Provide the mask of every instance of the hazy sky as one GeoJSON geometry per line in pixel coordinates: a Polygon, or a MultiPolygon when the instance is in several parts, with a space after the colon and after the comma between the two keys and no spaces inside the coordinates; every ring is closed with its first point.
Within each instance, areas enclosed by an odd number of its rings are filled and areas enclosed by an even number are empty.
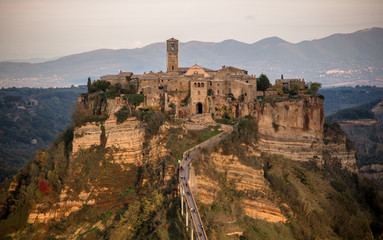
{"type": "Polygon", "coordinates": [[[235,39],[242,42],[253,43],[266,37],[277,36],[283,39],[294,43],[304,40],[310,40],[325,37],[334,33],[348,33],[371,27],[383,27],[383,0],[199,0],[45,0],[0,0],[0,61],[10,59],[52,57],[61,56],[104,48],[116,49],[141,47],[151,43],[163,41],[173,36],[183,42],[194,40],[219,42],[228,39],[235,39]]]}

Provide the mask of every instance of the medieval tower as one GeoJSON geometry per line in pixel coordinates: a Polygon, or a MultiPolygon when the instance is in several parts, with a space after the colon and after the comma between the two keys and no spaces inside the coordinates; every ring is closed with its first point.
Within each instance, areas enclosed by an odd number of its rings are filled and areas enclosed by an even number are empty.
{"type": "Polygon", "coordinates": [[[177,72],[178,70],[178,40],[173,38],[167,40],[167,72],[177,72]]]}

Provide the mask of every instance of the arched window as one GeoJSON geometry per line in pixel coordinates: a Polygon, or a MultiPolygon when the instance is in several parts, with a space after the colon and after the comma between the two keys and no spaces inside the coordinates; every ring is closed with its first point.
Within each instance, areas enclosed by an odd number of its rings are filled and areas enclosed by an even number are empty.
{"type": "Polygon", "coordinates": [[[198,87],[200,87],[200,83],[198,83],[198,87]]]}
{"type": "Polygon", "coordinates": [[[201,87],[204,87],[204,83],[201,83],[201,87]]]}
{"type": "Polygon", "coordinates": [[[175,44],[173,43],[171,43],[171,51],[174,51],[175,49],[175,44]]]}
{"type": "Polygon", "coordinates": [[[195,82],[194,85],[195,88],[197,86],[195,82]]]}

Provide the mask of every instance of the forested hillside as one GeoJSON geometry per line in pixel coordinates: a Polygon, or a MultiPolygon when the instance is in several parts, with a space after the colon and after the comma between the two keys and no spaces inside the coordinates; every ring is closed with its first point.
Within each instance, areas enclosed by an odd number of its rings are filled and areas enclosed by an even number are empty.
{"type": "Polygon", "coordinates": [[[368,103],[383,98],[383,87],[367,86],[357,86],[355,87],[346,87],[330,88],[326,88],[320,89],[318,93],[325,97],[324,105],[325,115],[329,115],[334,113],[342,109],[358,106],[362,104],[368,103]]]}
{"type": "Polygon", "coordinates": [[[383,95],[380,95],[381,99],[376,100],[359,106],[343,109],[331,115],[326,117],[326,121],[339,123],[342,129],[353,143],[355,147],[358,161],[360,166],[371,164],[383,164],[383,117],[382,99],[383,95]]]}
{"type": "Polygon", "coordinates": [[[71,107],[77,100],[78,95],[87,89],[73,88],[42,89],[30,88],[10,88],[0,90],[0,182],[13,175],[29,160],[33,158],[36,151],[40,148],[46,148],[51,145],[57,134],[63,131],[67,126],[71,124],[71,107]]]}

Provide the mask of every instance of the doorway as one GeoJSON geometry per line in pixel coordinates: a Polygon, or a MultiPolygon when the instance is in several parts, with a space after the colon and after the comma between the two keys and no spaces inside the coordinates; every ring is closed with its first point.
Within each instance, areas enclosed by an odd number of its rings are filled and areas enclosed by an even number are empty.
{"type": "Polygon", "coordinates": [[[202,103],[198,102],[200,103],[197,103],[196,107],[197,111],[197,114],[202,114],[203,112],[203,108],[202,103]]]}

